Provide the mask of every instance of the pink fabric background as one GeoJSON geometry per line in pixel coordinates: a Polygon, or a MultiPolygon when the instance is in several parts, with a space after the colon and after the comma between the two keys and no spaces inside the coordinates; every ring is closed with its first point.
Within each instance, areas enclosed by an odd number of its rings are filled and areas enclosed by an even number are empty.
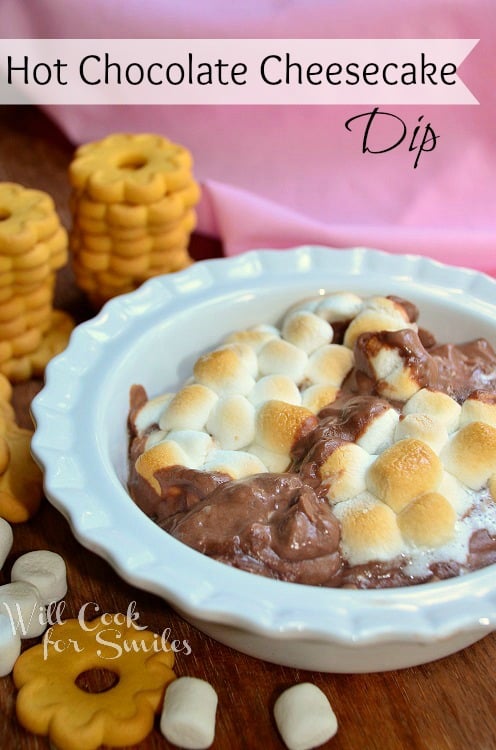
{"type": "Polygon", "coordinates": [[[199,214],[199,229],[222,238],[227,255],[258,247],[287,247],[302,243],[322,243],[340,247],[360,245],[427,255],[449,263],[477,268],[496,275],[496,205],[494,176],[496,172],[496,8],[494,0],[335,0],[255,0],[248,4],[222,0],[193,0],[183,3],[172,0],[14,0],[4,0],[0,5],[0,26],[3,37],[140,37],[144,38],[219,37],[331,37],[478,38],[482,39],[460,71],[463,79],[480,102],[480,106],[426,106],[382,107],[400,116],[413,128],[421,114],[440,136],[436,150],[423,156],[416,171],[406,145],[386,154],[361,154],[361,134],[347,132],[343,124],[350,117],[373,107],[208,106],[161,107],[56,107],[49,112],[75,143],[92,140],[113,131],[156,131],[191,148],[195,158],[195,172],[205,188],[199,214]]]}

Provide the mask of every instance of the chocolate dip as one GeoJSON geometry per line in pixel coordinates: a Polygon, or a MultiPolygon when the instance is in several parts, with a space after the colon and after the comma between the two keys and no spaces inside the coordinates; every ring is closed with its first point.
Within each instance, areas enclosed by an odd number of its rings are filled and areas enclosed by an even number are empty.
{"type": "MultiPolygon", "coordinates": [[[[469,553],[465,565],[452,561],[432,563],[424,575],[409,575],[403,559],[349,566],[340,551],[340,525],[329,504],[318,469],[341,443],[356,442],[375,418],[392,407],[400,411],[403,405],[381,397],[371,362],[378,348],[393,348],[409,369],[410,377],[421,387],[444,392],[460,403],[476,392],[479,399],[496,403],[496,354],[488,342],[480,339],[462,344],[437,344],[429,331],[405,329],[361,334],[354,346],[355,365],[344,382],[337,399],[318,413],[318,424],[307,434],[299,437],[292,449],[292,464],[284,474],[266,473],[233,482],[228,476],[174,466],[158,470],[154,475],[160,488],[160,494],[134,470],[135,459],[144,451],[146,435],[137,436],[134,423],[137,412],[147,398],[142,387],[132,387],[129,424],[131,436],[129,490],[136,503],[166,531],[181,541],[206,555],[235,567],[273,578],[312,585],[375,588],[400,586],[446,578],[496,562],[496,538],[483,529],[475,530],[470,538],[469,553]]],[[[390,300],[402,306],[412,324],[418,318],[418,309],[407,301],[391,296],[390,300]]],[[[337,342],[341,341],[349,322],[336,325],[337,342]]]]}

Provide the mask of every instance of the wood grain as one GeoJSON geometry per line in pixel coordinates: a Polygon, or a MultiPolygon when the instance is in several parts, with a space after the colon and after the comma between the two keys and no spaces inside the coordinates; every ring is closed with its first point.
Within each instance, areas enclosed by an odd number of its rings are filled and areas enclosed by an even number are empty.
{"type": "MultiPolygon", "coordinates": [[[[496,635],[491,635],[459,654],[425,666],[388,673],[365,675],[334,675],[306,672],[273,665],[240,654],[203,635],[176,615],[161,599],[132,587],[119,578],[107,563],[81,546],[73,537],[68,522],[46,501],[37,516],[29,523],[16,526],[14,548],[1,574],[2,582],[9,581],[10,567],[18,555],[33,549],[51,549],[63,555],[68,567],[69,592],[66,598],[66,615],[75,617],[83,603],[92,602],[103,612],[125,612],[130,602],[135,601],[141,623],[158,633],[169,627],[173,638],[189,641],[193,653],[189,656],[178,654],[176,672],[205,678],[213,684],[219,695],[216,738],[213,747],[217,750],[266,750],[283,748],[272,718],[272,705],[281,691],[296,682],[306,680],[315,682],[329,697],[339,721],[339,734],[325,746],[337,750],[490,750],[496,747],[496,635]]],[[[0,177],[47,190],[53,195],[63,221],[69,223],[66,170],[73,148],[42,113],[30,107],[1,107],[0,112],[0,177]]],[[[0,749],[32,750],[50,747],[46,738],[29,735],[15,720],[15,690],[10,676],[0,679],[0,749]]],[[[68,266],[59,274],[56,304],[82,321],[93,313],[76,287],[68,266]]],[[[33,381],[15,388],[15,404],[20,424],[29,425],[29,402],[42,383],[33,381]]],[[[197,259],[221,254],[219,243],[195,236],[192,247],[197,259]]],[[[144,749],[171,747],[157,729],[137,747],[144,749]]]]}

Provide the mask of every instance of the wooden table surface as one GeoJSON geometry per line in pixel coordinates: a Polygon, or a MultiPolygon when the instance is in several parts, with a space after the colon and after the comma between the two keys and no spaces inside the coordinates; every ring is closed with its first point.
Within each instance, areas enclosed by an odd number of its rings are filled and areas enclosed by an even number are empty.
{"type": "MultiPolygon", "coordinates": [[[[124,583],[107,563],[81,546],[74,538],[66,520],[45,500],[38,514],[29,522],[14,527],[14,547],[0,575],[7,583],[12,563],[18,555],[33,549],[50,549],[64,556],[68,570],[69,591],[65,599],[67,615],[76,617],[82,604],[94,601],[104,612],[125,612],[130,602],[135,601],[141,624],[158,633],[169,627],[174,638],[188,640],[193,652],[188,656],[178,654],[176,662],[176,673],[204,678],[214,685],[219,695],[216,735],[213,747],[217,750],[267,750],[284,748],[272,718],[273,703],[282,690],[299,681],[313,681],[327,694],[338,718],[339,732],[326,746],[335,750],[403,750],[411,748],[429,750],[491,750],[496,747],[496,634],[491,635],[457,655],[423,666],[394,672],[366,675],[337,675],[306,672],[274,665],[245,656],[210,639],[185,622],[160,599],[124,583]]],[[[43,114],[29,107],[0,107],[0,180],[10,180],[48,191],[54,198],[64,223],[69,227],[67,167],[73,148],[43,114]]],[[[15,720],[15,689],[9,675],[0,679],[0,749],[49,748],[48,739],[27,733],[15,720]]],[[[68,266],[60,272],[57,284],[56,307],[67,310],[80,322],[93,314],[75,285],[68,266]]],[[[29,401],[42,385],[38,380],[15,387],[15,406],[20,424],[30,427],[29,401]]],[[[221,254],[219,243],[195,236],[191,250],[197,259],[221,254]]],[[[137,747],[163,749],[171,747],[157,729],[137,747]]]]}

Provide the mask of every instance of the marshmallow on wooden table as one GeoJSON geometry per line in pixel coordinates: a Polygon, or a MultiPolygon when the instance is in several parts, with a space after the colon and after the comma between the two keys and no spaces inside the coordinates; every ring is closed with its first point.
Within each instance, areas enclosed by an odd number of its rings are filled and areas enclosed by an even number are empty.
{"type": "Polygon", "coordinates": [[[283,740],[289,750],[309,750],[326,742],[336,734],[338,726],[336,717],[326,696],[317,686],[311,683],[299,683],[284,691],[278,698],[274,706],[274,715],[277,726],[283,740]]]}
{"type": "Polygon", "coordinates": [[[215,689],[207,682],[198,678],[188,677],[180,677],[169,685],[166,690],[160,722],[160,729],[165,738],[174,745],[189,750],[203,750],[209,747],[213,742],[215,734],[215,721],[218,698],[215,689]]]}
{"type": "Polygon", "coordinates": [[[13,534],[12,529],[9,523],[0,517],[0,569],[2,568],[5,561],[12,547],[13,541],[13,534]]]}
{"type": "Polygon", "coordinates": [[[15,662],[20,654],[21,646],[21,639],[19,633],[13,625],[8,615],[2,612],[0,615],[0,677],[7,675],[12,671],[15,662]]]}
{"type": "Polygon", "coordinates": [[[58,554],[48,550],[35,550],[20,556],[13,565],[11,575],[11,582],[20,581],[33,584],[38,590],[43,604],[45,605],[61,600],[67,592],[66,566],[62,557],[58,554]]]}
{"type": "Polygon", "coordinates": [[[5,614],[14,628],[18,631],[21,638],[32,638],[37,637],[45,631],[47,626],[44,606],[39,591],[33,584],[19,581],[0,586],[0,614],[5,614]]]}

